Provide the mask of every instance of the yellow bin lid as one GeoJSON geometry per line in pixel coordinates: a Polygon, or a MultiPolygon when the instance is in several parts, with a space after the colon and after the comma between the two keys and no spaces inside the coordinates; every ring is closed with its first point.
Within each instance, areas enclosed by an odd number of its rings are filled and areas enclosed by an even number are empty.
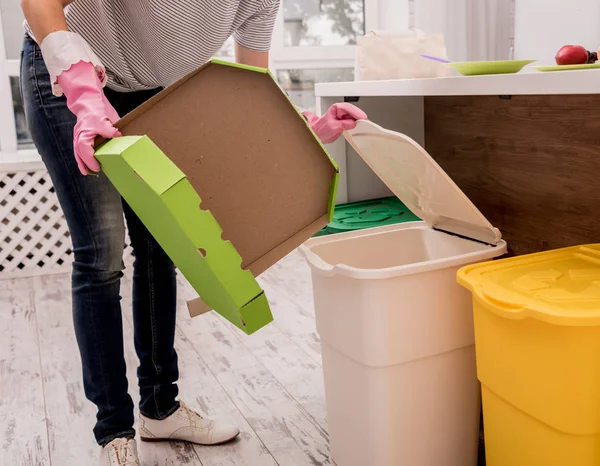
{"type": "Polygon", "coordinates": [[[458,273],[458,282],[471,291],[476,298],[484,302],[489,310],[502,317],[509,319],[519,319],[532,318],[552,324],[566,326],[600,326],[600,244],[593,244],[568,248],[471,265],[460,269],[458,273]]]}

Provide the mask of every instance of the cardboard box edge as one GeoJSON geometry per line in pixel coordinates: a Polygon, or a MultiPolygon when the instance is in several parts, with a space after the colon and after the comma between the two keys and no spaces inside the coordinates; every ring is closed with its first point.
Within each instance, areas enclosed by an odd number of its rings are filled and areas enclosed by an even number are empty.
{"type": "Polygon", "coordinates": [[[339,171],[336,171],[331,182],[330,186],[328,202],[328,222],[332,222],[334,218],[335,208],[337,197],[337,193],[339,182],[339,171]]]}
{"type": "MultiPolygon", "coordinates": [[[[241,266],[243,259],[232,242],[222,237],[222,228],[210,209],[202,209],[202,200],[189,181],[185,176],[170,188],[173,189],[179,186],[187,189],[195,194],[200,202],[200,208],[194,211],[195,216],[197,211],[202,213],[196,218],[197,222],[201,221],[201,217],[205,217],[201,222],[209,222],[212,227],[200,228],[206,238],[207,232],[218,230],[218,238],[215,237],[211,240],[218,241],[221,245],[221,252],[220,263],[231,264],[229,275],[233,273],[235,266],[235,274],[237,277],[238,285],[233,288],[226,284],[226,280],[223,280],[223,275],[207,260],[207,265],[213,276],[221,283],[223,290],[229,297],[237,310],[253,300],[264,291],[251,272],[244,270],[241,266]]],[[[185,232],[186,237],[191,238],[188,221],[189,216],[183,219],[171,209],[172,201],[166,199],[170,190],[167,190],[161,197],[161,198],[178,223],[180,228],[185,232]]],[[[207,245],[207,251],[211,252],[207,245]]]]}
{"type": "MultiPolygon", "coordinates": [[[[130,112],[120,118],[114,126],[119,130],[123,130],[128,125],[130,121],[136,118],[139,114],[144,112],[149,108],[153,107],[171,93],[211,64],[210,61],[180,79],[174,83],[166,87],[161,91],[140,105],[130,112]]],[[[98,136],[94,142],[94,149],[97,149],[109,139],[98,136]]]]}
{"type": "MultiPolygon", "coordinates": [[[[268,269],[273,261],[270,258],[274,256],[279,257],[284,257],[299,247],[305,241],[300,241],[298,237],[305,237],[307,231],[321,230],[329,224],[328,214],[321,217],[307,226],[299,232],[289,238],[248,266],[246,269],[251,271],[254,276],[257,277],[268,269]]],[[[187,301],[188,313],[193,318],[213,310],[204,303],[200,297],[187,301]]]]}
{"type": "Polygon", "coordinates": [[[256,72],[263,74],[268,74],[268,69],[260,67],[233,62],[213,58],[210,62],[212,64],[226,66],[256,72]]]}
{"type": "MultiPolygon", "coordinates": [[[[260,294],[240,308],[238,312],[244,324],[240,327],[238,326],[246,335],[250,335],[261,329],[273,321],[274,319],[272,312],[265,318],[251,323],[247,317],[248,323],[243,319],[244,314],[245,314],[262,301],[265,306],[270,309],[264,290],[260,294]]],[[[192,318],[210,312],[211,310],[200,298],[196,298],[187,302],[188,312],[192,318]]]]}
{"type": "Polygon", "coordinates": [[[329,153],[323,143],[314,131],[304,116],[292,101],[290,97],[281,86],[269,69],[267,73],[280,90],[281,92],[296,112],[305,123],[308,128],[311,132],[313,136],[327,156],[329,160],[333,166],[336,172],[339,173],[339,167],[337,163],[329,153]]]}
{"type": "MultiPolygon", "coordinates": [[[[128,151],[138,145],[149,144],[155,146],[154,142],[147,136],[122,136],[104,141],[94,152],[94,156],[102,166],[102,159],[106,157],[116,156],[121,158],[124,163],[128,167],[141,178],[144,180],[148,187],[160,197],[180,182],[185,176],[178,167],[169,160],[169,170],[167,173],[168,182],[163,183],[159,189],[153,184],[147,182],[146,173],[138,171],[141,164],[127,156],[128,151]]],[[[113,182],[109,179],[114,186],[113,182]]]]}

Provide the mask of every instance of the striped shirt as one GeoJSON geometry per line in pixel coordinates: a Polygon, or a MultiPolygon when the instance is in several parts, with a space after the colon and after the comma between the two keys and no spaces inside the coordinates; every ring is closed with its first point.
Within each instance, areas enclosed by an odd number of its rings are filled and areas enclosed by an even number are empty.
{"type": "Polygon", "coordinates": [[[210,60],[232,34],[241,46],[257,52],[265,52],[269,50],[275,20],[279,6],[279,0],[76,0],[64,10],[70,30],[80,34],[88,42],[107,70],[109,88],[124,92],[168,86],[210,60]]]}

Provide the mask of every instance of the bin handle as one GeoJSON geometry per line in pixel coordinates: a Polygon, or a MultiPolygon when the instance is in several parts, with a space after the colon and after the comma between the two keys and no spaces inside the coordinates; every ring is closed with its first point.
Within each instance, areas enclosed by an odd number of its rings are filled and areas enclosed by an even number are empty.
{"type": "Polygon", "coordinates": [[[525,311],[526,305],[501,300],[491,296],[487,293],[481,289],[480,294],[481,298],[486,301],[493,306],[493,310],[498,314],[506,316],[511,316],[515,317],[516,315],[521,314],[525,311]]]}
{"type": "Polygon", "coordinates": [[[306,245],[301,246],[301,250],[307,261],[315,268],[319,269],[320,273],[326,276],[333,276],[334,272],[335,266],[330,264],[326,262],[311,250],[306,245]]]}

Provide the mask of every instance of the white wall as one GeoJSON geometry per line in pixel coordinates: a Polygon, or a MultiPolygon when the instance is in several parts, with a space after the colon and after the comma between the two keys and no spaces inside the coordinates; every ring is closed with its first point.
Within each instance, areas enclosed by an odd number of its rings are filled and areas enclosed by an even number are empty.
{"type": "Polygon", "coordinates": [[[441,33],[445,35],[449,58],[454,61],[473,60],[497,60],[510,58],[513,40],[514,20],[513,16],[514,0],[414,0],[414,27],[430,33],[441,33]]]}
{"type": "Polygon", "coordinates": [[[521,59],[536,59],[541,64],[555,64],[554,58],[558,50],[564,45],[570,44],[583,46],[592,51],[596,51],[600,45],[600,0],[516,0],[515,41],[515,57],[521,59]]]}
{"type": "Polygon", "coordinates": [[[378,22],[381,30],[394,31],[407,31],[413,24],[414,19],[413,16],[414,0],[380,0],[378,3],[378,22]]]}
{"type": "Polygon", "coordinates": [[[449,59],[455,61],[463,61],[468,59],[467,54],[467,0],[415,0],[415,4],[414,8],[415,12],[415,27],[428,33],[444,33],[449,59]]]}
{"type": "Polygon", "coordinates": [[[499,60],[512,58],[514,42],[514,0],[469,0],[467,11],[468,37],[467,41],[468,59],[473,60],[499,60]]]}

